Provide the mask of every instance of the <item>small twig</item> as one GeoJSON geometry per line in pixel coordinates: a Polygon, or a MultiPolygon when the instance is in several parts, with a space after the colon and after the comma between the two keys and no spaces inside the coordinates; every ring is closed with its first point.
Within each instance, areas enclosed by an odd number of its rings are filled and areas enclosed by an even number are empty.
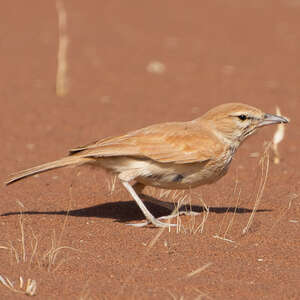
{"type": "Polygon", "coordinates": [[[240,188],[238,195],[236,204],[233,214],[233,216],[228,224],[226,231],[225,229],[224,237],[224,239],[227,234],[229,230],[232,226],[236,213],[238,205],[240,198],[241,193],[241,189],[240,188]]]}
{"type": "Polygon", "coordinates": [[[26,260],[26,256],[25,239],[24,228],[23,217],[22,210],[20,213],[19,221],[21,233],[21,237],[22,249],[22,257],[24,263],[26,260]]]}
{"type": "Polygon", "coordinates": [[[224,237],[220,237],[219,235],[214,235],[213,238],[220,239],[228,242],[235,243],[235,241],[228,239],[224,237]]]}
{"type": "Polygon", "coordinates": [[[196,275],[197,274],[198,274],[206,269],[214,263],[210,262],[208,263],[194,271],[193,271],[186,275],[186,276],[190,278],[191,277],[196,275]]]}
{"type": "Polygon", "coordinates": [[[66,32],[67,24],[67,16],[65,8],[62,0],[56,0],[56,7],[58,18],[58,31],[59,35],[58,44],[57,65],[56,88],[56,94],[61,97],[65,96],[68,92],[68,88],[67,67],[67,51],[69,43],[69,38],[66,32]]]}
{"type": "MultiPolygon", "coordinates": [[[[273,137],[272,149],[274,153],[274,157],[273,160],[275,164],[279,164],[280,162],[280,157],[278,149],[278,144],[283,140],[285,131],[285,125],[282,123],[281,123],[277,125],[277,129],[273,137]]],[[[281,113],[279,107],[276,107],[276,115],[281,116],[281,113]]]]}

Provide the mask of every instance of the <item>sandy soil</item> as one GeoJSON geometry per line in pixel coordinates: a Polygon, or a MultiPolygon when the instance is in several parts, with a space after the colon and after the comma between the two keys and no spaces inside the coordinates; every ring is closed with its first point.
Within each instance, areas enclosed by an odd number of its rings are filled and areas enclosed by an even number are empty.
{"type": "MultiPolygon", "coordinates": [[[[151,227],[137,229],[124,224],[142,220],[143,216],[128,194],[117,183],[112,193],[112,178],[103,171],[86,168],[70,168],[53,171],[0,189],[0,274],[14,283],[14,291],[0,284],[1,299],[25,299],[19,277],[36,280],[36,299],[300,299],[300,232],[299,175],[300,119],[300,0],[273,1],[140,1],[73,1],[64,3],[67,14],[67,31],[70,41],[67,58],[69,85],[69,94],[62,98],[56,96],[55,87],[58,36],[57,15],[54,1],[17,2],[8,0],[1,5],[0,47],[1,51],[0,93],[1,155],[1,183],[12,172],[61,157],[67,153],[67,149],[110,135],[115,135],[153,123],[176,120],[191,120],[214,106],[225,102],[240,101],[274,114],[276,105],[291,119],[284,140],[280,145],[281,163],[276,165],[271,162],[265,190],[249,231],[242,235],[253,209],[261,173],[258,163],[263,151],[263,142],[271,140],[276,127],[263,129],[240,148],[227,175],[216,184],[194,190],[191,196],[192,204],[203,213],[194,218],[186,216],[179,219],[177,229],[161,231],[151,227]],[[209,206],[209,214],[202,208],[209,206]]],[[[184,196],[176,194],[162,195],[160,191],[147,190],[156,197],[169,203],[184,196]]],[[[148,204],[157,217],[169,213],[165,208],[148,204]]]]}

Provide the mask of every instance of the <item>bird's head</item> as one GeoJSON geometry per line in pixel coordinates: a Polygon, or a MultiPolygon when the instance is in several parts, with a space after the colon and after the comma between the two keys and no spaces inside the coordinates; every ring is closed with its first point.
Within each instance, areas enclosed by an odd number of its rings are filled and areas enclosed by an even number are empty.
{"type": "Polygon", "coordinates": [[[266,113],[262,112],[261,110],[251,106],[239,103],[228,103],[216,107],[210,110],[199,119],[200,120],[205,122],[208,126],[214,130],[215,134],[225,142],[229,142],[238,145],[247,137],[252,134],[260,127],[273,124],[284,123],[288,123],[288,120],[284,117],[266,113]]]}

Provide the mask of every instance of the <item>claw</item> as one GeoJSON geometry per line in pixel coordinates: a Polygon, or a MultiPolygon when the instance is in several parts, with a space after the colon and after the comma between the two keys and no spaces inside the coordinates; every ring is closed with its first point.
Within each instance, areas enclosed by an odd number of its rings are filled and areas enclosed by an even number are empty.
{"type": "Polygon", "coordinates": [[[178,212],[178,213],[165,216],[160,217],[156,220],[167,220],[177,217],[181,215],[191,216],[195,216],[200,214],[199,212],[189,211],[182,211],[178,212]]]}
{"type": "Polygon", "coordinates": [[[179,213],[171,215],[169,215],[160,217],[156,220],[167,220],[171,219],[175,217],[178,217],[179,215],[179,213]]]}
{"type": "Polygon", "coordinates": [[[165,223],[161,222],[157,219],[155,219],[154,223],[152,220],[152,224],[156,227],[175,227],[178,225],[170,223],[165,223]]]}
{"type": "Polygon", "coordinates": [[[197,212],[190,210],[192,211],[181,211],[180,210],[179,215],[191,216],[195,216],[200,214],[201,213],[197,212]]]}
{"type": "Polygon", "coordinates": [[[133,223],[125,224],[129,226],[140,227],[144,227],[150,224],[154,225],[156,227],[175,227],[176,225],[177,224],[165,223],[161,222],[158,220],[162,218],[159,218],[155,219],[151,221],[147,221],[140,223],[133,223]]]}
{"type": "Polygon", "coordinates": [[[173,227],[178,226],[175,224],[160,222],[160,220],[169,220],[173,218],[177,217],[181,215],[191,216],[195,216],[200,214],[199,212],[191,211],[180,211],[179,213],[164,216],[154,219],[150,221],[146,221],[141,223],[133,223],[125,224],[129,226],[140,227],[144,227],[150,224],[152,224],[156,227],[173,227]]]}
{"type": "Polygon", "coordinates": [[[148,225],[150,223],[146,222],[142,222],[144,223],[129,223],[125,225],[136,227],[144,227],[148,225]]]}

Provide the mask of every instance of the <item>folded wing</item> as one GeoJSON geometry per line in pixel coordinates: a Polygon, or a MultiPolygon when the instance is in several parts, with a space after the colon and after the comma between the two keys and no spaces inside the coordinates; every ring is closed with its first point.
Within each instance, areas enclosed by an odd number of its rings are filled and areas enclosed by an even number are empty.
{"type": "Polygon", "coordinates": [[[92,158],[118,156],[128,156],[148,158],[163,163],[171,163],[182,164],[207,161],[213,159],[224,151],[224,147],[212,133],[205,129],[189,122],[183,123],[170,123],[158,124],[134,131],[122,136],[106,138],[87,145],[82,147],[75,148],[70,151],[70,155],[92,158]]]}

